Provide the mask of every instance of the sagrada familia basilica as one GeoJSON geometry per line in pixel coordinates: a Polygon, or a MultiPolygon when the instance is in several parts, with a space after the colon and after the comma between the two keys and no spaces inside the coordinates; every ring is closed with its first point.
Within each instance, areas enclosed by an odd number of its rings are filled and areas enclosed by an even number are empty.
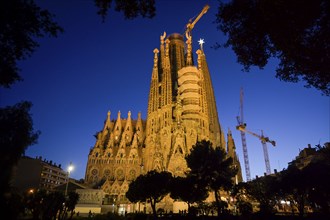
{"type": "MultiPolygon", "coordinates": [[[[142,119],[140,112],[135,120],[130,111],[124,119],[120,111],[112,120],[110,110],[108,113],[103,128],[96,136],[96,143],[89,153],[85,176],[85,182],[91,185],[102,182],[101,189],[108,195],[116,199],[116,204],[125,204],[129,203],[125,196],[130,182],[140,175],[152,170],[172,172],[173,176],[184,176],[187,169],[185,158],[197,141],[206,140],[211,141],[213,146],[220,146],[224,148],[229,156],[233,158],[236,165],[240,166],[235,150],[235,143],[229,130],[226,136],[220,124],[218,116],[217,109],[211,78],[203,48],[203,41],[199,40],[201,48],[196,51],[197,65],[194,64],[191,33],[188,31],[183,35],[175,33],[167,36],[165,32],[160,37],[160,47],[153,50],[154,56],[151,78],[146,120],[142,119]]],[[[235,181],[243,181],[240,169],[235,181]]]]}

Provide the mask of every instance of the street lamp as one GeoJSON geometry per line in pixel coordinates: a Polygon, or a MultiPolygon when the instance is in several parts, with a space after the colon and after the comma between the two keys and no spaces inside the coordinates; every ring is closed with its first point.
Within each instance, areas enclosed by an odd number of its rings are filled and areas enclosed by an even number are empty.
{"type": "Polygon", "coordinates": [[[68,167],[68,173],[66,186],[65,191],[65,198],[67,195],[68,186],[70,173],[74,168],[74,165],[73,167],[72,162],[70,162],[70,165],[68,167]]]}

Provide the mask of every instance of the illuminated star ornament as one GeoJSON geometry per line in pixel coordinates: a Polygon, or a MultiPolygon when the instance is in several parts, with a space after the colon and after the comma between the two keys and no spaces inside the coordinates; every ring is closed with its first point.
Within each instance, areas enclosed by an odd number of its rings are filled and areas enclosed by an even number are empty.
{"type": "Polygon", "coordinates": [[[205,43],[204,39],[202,39],[200,38],[198,42],[201,48],[202,51],[203,49],[203,44],[205,43]]]}

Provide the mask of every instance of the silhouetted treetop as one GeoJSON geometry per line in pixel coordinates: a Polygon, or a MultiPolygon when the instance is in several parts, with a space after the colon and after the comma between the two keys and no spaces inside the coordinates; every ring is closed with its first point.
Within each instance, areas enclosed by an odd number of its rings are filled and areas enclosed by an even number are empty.
{"type": "Polygon", "coordinates": [[[22,102],[11,106],[0,108],[0,146],[2,146],[2,150],[0,156],[0,165],[2,168],[2,173],[0,177],[0,200],[1,198],[1,192],[7,190],[9,187],[9,182],[11,174],[11,169],[18,161],[21,156],[25,154],[25,150],[31,145],[35,144],[37,140],[40,133],[39,131],[34,131],[33,124],[31,116],[29,112],[32,105],[30,102],[22,102]]]}
{"type": "Polygon", "coordinates": [[[95,1],[95,5],[98,9],[98,13],[102,18],[104,22],[107,15],[114,3],[114,10],[118,12],[123,12],[125,18],[128,19],[133,19],[139,16],[141,16],[144,18],[153,18],[155,15],[156,10],[155,5],[155,0],[101,0],[93,0],[95,1]]]}
{"type": "Polygon", "coordinates": [[[11,0],[9,1],[0,1],[0,86],[8,88],[17,81],[22,80],[19,74],[19,69],[17,66],[17,61],[25,59],[31,55],[39,45],[36,40],[45,36],[46,35],[55,37],[64,30],[53,20],[53,16],[48,10],[43,10],[35,4],[33,0],[11,0]]]}
{"type": "Polygon", "coordinates": [[[153,213],[155,220],[157,215],[156,204],[162,200],[170,191],[170,184],[172,180],[172,174],[166,171],[158,172],[156,170],[152,170],[144,174],[139,176],[129,184],[129,188],[127,192],[126,191],[126,196],[130,201],[134,203],[139,202],[144,202],[148,200],[152,208],[153,213]]]}
{"type": "Polygon", "coordinates": [[[326,95],[330,95],[330,2],[326,0],[278,0],[274,1],[264,0],[233,0],[226,3],[220,3],[218,10],[216,22],[220,30],[227,34],[228,39],[224,46],[231,46],[236,54],[238,62],[243,65],[246,72],[252,66],[264,67],[272,56],[278,58],[280,62],[276,71],[276,77],[284,81],[296,82],[301,81],[306,82],[306,87],[314,87],[326,95]]]}

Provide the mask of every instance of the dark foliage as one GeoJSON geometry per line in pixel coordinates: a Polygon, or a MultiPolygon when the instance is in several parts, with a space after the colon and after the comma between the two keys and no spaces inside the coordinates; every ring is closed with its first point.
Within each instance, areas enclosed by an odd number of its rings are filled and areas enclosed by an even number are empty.
{"type": "Polygon", "coordinates": [[[315,150],[312,149],[308,152],[313,152],[312,156],[306,157],[301,161],[301,157],[295,160],[288,166],[289,167],[278,174],[261,177],[249,182],[239,185],[243,186],[244,190],[240,189],[235,192],[236,198],[239,194],[236,192],[245,192],[248,195],[254,200],[259,202],[260,206],[260,214],[270,216],[275,210],[275,205],[281,200],[290,201],[290,206],[293,215],[295,209],[297,209],[301,218],[306,215],[306,205],[313,209],[314,215],[325,216],[329,216],[330,212],[330,192],[329,188],[330,180],[330,165],[329,161],[330,153],[330,146],[328,145],[315,150]]]}
{"type": "Polygon", "coordinates": [[[246,186],[246,190],[248,194],[252,196],[255,200],[259,202],[260,209],[260,213],[265,216],[269,216],[275,212],[275,205],[277,201],[277,191],[278,193],[277,185],[278,187],[277,177],[268,175],[268,176],[261,177],[247,183],[246,186]]]}
{"type": "Polygon", "coordinates": [[[102,18],[104,22],[108,12],[114,3],[114,7],[115,11],[123,13],[125,18],[128,19],[133,19],[139,16],[141,16],[144,18],[153,18],[155,15],[156,10],[155,5],[155,0],[101,0],[94,0],[95,4],[95,5],[98,9],[97,15],[98,13],[102,18]]]}
{"type": "Polygon", "coordinates": [[[66,219],[67,213],[70,213],[69,218],[70,219],[72,218],[74,214],[74,210],[76,205],[78,202],[79,198],[79,194],[75,192],[69,192],[68,195],[67,199],[66,197],[65,208],[63,212],[63,216],[62,219],[66,219]]]}
{"type": "Polygon", "coordinates": [[[2,146],[2,151],[0,155],[0,166],[2,169],[0,177],[0,206],[4,208],[12,205],[7,203],[12,199],[11,196],[15,196],[15,194],[9,194],[10,190],[10,182],[12,173],[12,169],[17,163],[19,159],[25,152],[28,146],[35,144],[40,133],[33,130],[33,123],[31,117],[29,113],[31,107],[31,103],[27,102],[22,102],[12,106],[5,107],[0,109],[0,146],[2,146]]]}
{"type": "Polygon", "coordinates": [[[171,184],[170,194],[171,198],[181,200],[187,203],[188,205],[188,212],[190,209],[190,205],[197,202],[201,202],[207,198],[208,194],[208,193],[207,189],[199,186],[196,177],[191,175],[186,176],[188,177],[174,177],[171,184]]]}
{"type": "Polygon", "coordinates": [[[301,80],[306,81],[306,87],[314,87],[326,95],[330,95],[330,2],[326,0],[279,0],[275,1],[263,0],[233,0],[226,3],[221,3],[218,10],[216,22],[219,29],[229,36],[225,46],[231,46],[236,54],[238,62],[243,65],[247,72],[251,66],[257,66],[263,68],[271,57],[275,57],[279,59],[280,63],[276,71],[276,77],[284,81],[297,82],[301,80]]]}
{"type": "Polygon", "coordinates": [[[71,219],[73,216],[73,211],[77,203],[80,195],[75,192],[69,192],[67,199],[62,192],[55,191],[53,192],[48,192],[45,190],[38,190],[36,191],[27,192],[24,196],[23,202],[26,209],[30,211],[33,219],[60,219],[58,220],[67,219],[71,219]]]}
{"type": "Polygon", "coordinates": [[[172,180],[172,176],[171,173],[164,171],[160,172],[154,171],[156,170],[152,170],[143,175],[139,176],[129,184],[129,188],[127,192],[126,191],[126,196],[130,201],[134,203],[139,202],[144,202],[149,201],[153,211],[153,214],[156,218],[157,214],[156,209],[156,204],[162,200],[170,191],[170,184],[172,180]]]}
{"type": "Polygon", "coordinates": [[[226,191],[230,190],[233,185],[233,177],[237,174],[237,169],[233,165],[233,159],[227,156],[226,152],[220,147],[213,147],[211,142],[204,140],[196,143],[192,148],[190,153],[186,157],[187,164],[190,169],[189,175],[195,176],[197,180],[198,185],[203,188],[205,187],[209,190],[214,192],[217,208],[218,214],[220,214],[222,210],[220,202],[220,191],[221,189],[226,191]]]}
{"type": "Polygon", "coordinates": [[[46,35],[56,37],[58,33],[64,31],[52,20],[53,16],[47,10],[43,10],[35,4],[33,0],[12,0],[6,1],[0,1],[0,86],[8,88],[17,81],[22,80],[21,76],[19,74],[19,69],[17,66],[17,62],[31,56],[32,54],[39,45],[36,40],[36,39],[44,37],[46,35]]]}
{"type": "Polygon", "coordinates": [[[0,146],[3,146],[2,151],[0,155],[0,164],[2,171],[0,177],[0,188],[1,192],[5,192],[9,190],[9,181],[11,177],[12,168],[18,161],[22,154],[24,154],[28,146],[35,144],[40,133],[33,130],[33,124],[31,116],[29,113],[32,104],[28,102],[22,102],[12,106],[0,108],[0,146]]]}
{"type": "Polygon", "coordinates": [[[59,210],[62,211],[64,202],[65,202],[65,198],[62,192],[51,192],[51,193],[47,193],[42,197],[40,211],[41,215],[41,219],[55,219],[59,210]]]}

